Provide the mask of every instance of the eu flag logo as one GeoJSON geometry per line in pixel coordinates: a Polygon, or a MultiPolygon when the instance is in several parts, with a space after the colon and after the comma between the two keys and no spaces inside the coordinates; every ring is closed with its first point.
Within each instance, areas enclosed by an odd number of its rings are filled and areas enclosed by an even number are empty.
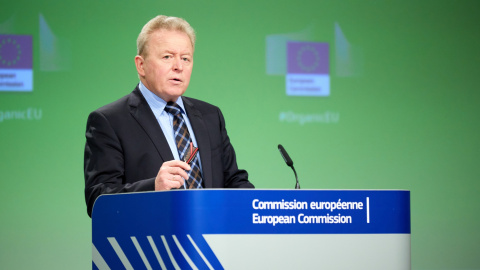
{"type": "Polygon", "coordinates": [[[298,96],[329,96],[330,92],[329,59],[329,48],[328,43],[308,42],[302,42],[292,41],[287,43],[287,68],[286,85],[287,95],[298,96]]]}
{"type": "Polygon", "coordinates": [[[32,36],[24,35],[0,35],[0,91],[32,91],[33,72],[32,69],[32,36]]]}

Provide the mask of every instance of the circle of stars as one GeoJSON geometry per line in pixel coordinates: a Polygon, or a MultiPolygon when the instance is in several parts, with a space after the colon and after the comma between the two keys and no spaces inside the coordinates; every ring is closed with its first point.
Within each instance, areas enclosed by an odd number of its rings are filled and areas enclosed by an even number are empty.
{"type": "Polygon", "coordinates": [[[297,62],[300,67],[304,70],[308,72],[310,72],[314,70],[319,66],[320,58],[319,54],[315,48],[311,46],[307,45],[305,45],[298,51],[297,58],[297,62]],[[302,58],[305,53],[310,53],[308,52],[313,53],[314,60],[313,63],[309,65],[305,65],[302,60],[302,58]]]}
{"type": "Polygon", "coordinates": [[[20,57],[22,53],[21,49],[20,44],[18,44],[16,40],[11,38],[5,38],[1,40],[0,45],[0,61],[2,65],[11,66],[16,64],[20,59],[20,57]],[[8,49],[14,51],[16,51],[16,55],[8,55],[11,57],[5,57],[3,53],[2,54],[2,49],[4,50],[8,49]]]}

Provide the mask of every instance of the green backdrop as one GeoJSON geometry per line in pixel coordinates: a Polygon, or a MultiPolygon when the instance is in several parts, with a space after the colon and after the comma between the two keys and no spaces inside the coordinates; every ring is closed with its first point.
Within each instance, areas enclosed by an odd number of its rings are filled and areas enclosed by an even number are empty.
{"type": "Polygon", "coordinates": [[[83,155],[85,125],[88,113],[131,92],[138,82],[134,61],[137,35],[144,24],[158,13],[186,18],[197,31],[194,71],[187,95],[218,105],[224,113],[230,138],[236,149],[239,166],[249,171],[251,180],[258,188],[294,188],[294,175],[279,155],[277,144],[282,143],[295,163],[302,189],[406,189],[411,191],[412,269],[480,269],[479,169],[480,165],[479,88],[480,68],[479,1],[426,1],[301,1],[158,1],[148,0],[126,1],[45,1],[2,1],[0,11],[0,34],[20,34],[33,36],[33,56],[34,90],[26,93],[0,91],[0,201],[0,268],[5,269],[88,269],[91,265],[91,221],[87,214],[84,200],[83,155]],[[285,75],[281,68],[282,57],[268,55],[283,44],[268,41],[282,39],[329,42],[331,93],[329,97],[294,97],[285,95],[285,75]],[[33,119],[7,118],[14,112],[35,112],[33,119]],[[269,65],[278,69],[276,73],[268,70],[269,65]]]}

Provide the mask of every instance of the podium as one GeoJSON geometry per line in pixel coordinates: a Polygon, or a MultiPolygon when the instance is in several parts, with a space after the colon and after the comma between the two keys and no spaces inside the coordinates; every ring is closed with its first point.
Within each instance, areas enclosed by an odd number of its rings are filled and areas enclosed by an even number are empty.
{"type": "Polygon", "coordinates": [[[410,192],[393,190],[272,190],[206,189],[202,190],[182,190],[106,195],[100,196],[95,203],[92,215],[92,269],[369,269],[410,269],[410,192]]]}

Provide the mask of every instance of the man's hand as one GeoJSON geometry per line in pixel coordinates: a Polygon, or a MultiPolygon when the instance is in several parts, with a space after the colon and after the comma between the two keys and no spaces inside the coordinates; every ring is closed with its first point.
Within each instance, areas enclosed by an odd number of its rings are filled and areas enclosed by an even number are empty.
{"type": "Polygon", "coordinates": [[[179,188],[183,186],[184,182],[188,177],[187,171],[191,170],[191,167],[186,163],[182,161],[176,160],[168,161],[163,163],[156,177],[155,182],[155,191],[164,190],[169,190],[173,188],[179,188]]]}

